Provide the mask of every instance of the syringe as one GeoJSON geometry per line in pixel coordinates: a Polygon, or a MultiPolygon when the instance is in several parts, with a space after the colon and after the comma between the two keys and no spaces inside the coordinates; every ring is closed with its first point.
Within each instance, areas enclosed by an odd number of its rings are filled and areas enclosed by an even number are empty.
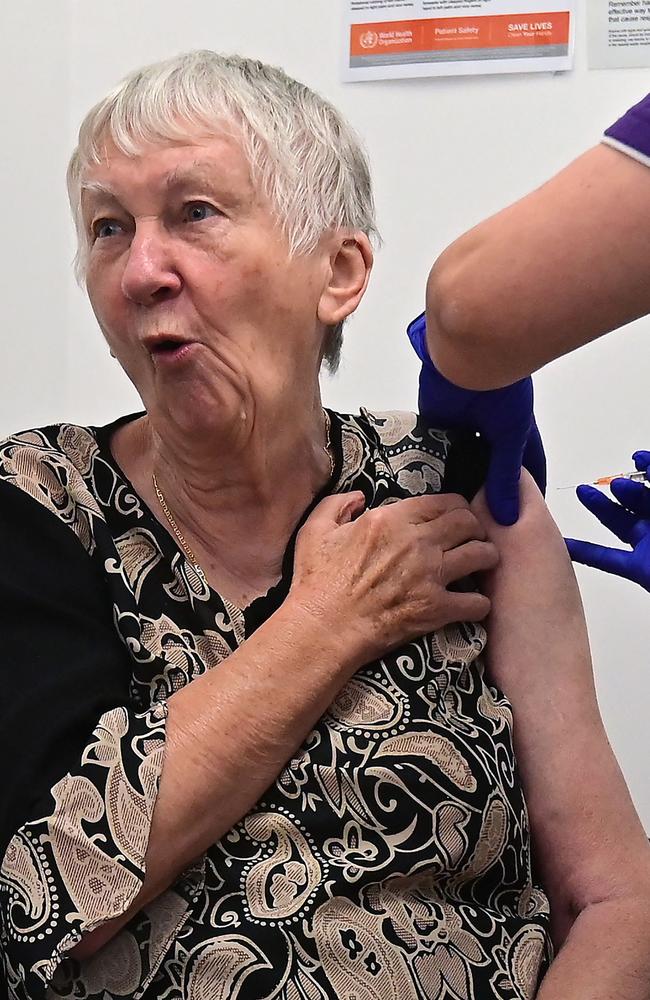
{"type": "MultiPolygon", "coordinates": [[[[609,486],[614,479],[622,478],[637,482],[641,482],[650,488],[650,484],[646,479],[646,474],[644,471],[634,470],[635,471],[601,477],[598,479],[587,484],[598,487],[604,487],[609,486]]],[[[570,489],[575,490],[579,484],[574,485],[558,487],[559,490],[570,489]]]]}

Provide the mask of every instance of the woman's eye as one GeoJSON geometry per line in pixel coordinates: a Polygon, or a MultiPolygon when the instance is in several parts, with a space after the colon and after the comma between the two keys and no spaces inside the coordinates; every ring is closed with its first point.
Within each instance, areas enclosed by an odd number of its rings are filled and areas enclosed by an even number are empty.
{"type": "Polygon", "coordinates": [[[108,219],[99,219],[94,222],[92,226],[92,233],[95,239],[103,239],[115,236],[122,232],[122,226],[116,220],[108,219]]]}
{"type": "Polygon", "coordinates": [[[184,206],[183,213],[184,221],[189,222],[200,222],[210,217],[220,214],[218,209],[208,203],[200,202],[190,202],[184,206]]]}

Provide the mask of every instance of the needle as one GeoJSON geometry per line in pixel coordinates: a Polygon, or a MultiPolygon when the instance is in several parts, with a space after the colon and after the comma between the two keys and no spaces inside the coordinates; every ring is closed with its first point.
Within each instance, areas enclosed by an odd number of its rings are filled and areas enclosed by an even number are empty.
{"type": "MultiPolygon", "coordinates": [[[[621,478],[637,482],[643,482],[650,486],[646,481],[646,472],[636,470],[632,472],[623,473],[602,477],[588,484],[593,486],[600,487],[609,486],[614,479],[621,478]]],[[[557,489],[563,490],[568,489],[576,489],[578,484],[574,485],[558,487],[557,489]]]]}

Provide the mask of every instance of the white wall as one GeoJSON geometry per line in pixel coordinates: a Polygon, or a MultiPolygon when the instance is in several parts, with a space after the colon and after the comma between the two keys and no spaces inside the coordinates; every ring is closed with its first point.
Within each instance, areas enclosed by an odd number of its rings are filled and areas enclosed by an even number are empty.
{"type": "Polygon", "coordinates": [[[67,344],[68,269],[66,265],[67,214],[61,183],[68,141],[66,28],[55,6],[27,0],[19,5],[0,4],[0,126],[3,138],[0,160],[0,189],[2,193],[0,256],[0,286],[4,327],[0,344],[0,434],[20,425],[42,423],[58,414],[67,405],[65,386],[65,355],[67,344]]]}
{"type": "MultiPolygon", "coordinates": [[[[348,330],[343,371],[325,386],[326,402],[342,409],[414,407],[417,367],[403,334],[405,323],[421,309],[425,278],[433,258],[454,236],[540,182],[598,138],[603,128],[650,89],[650,70],[587,71],[584,17],[587,0],[580,0],[576,69],[571,74],[416,80],[342,85],[338,79],[340,6],[332,0],[266,0],[101,0],[22,0],[21,4],[3,5],[0,15],[0,71],[3,83],[2,122],[6,148],[2,163],[4,241],[0,250],[5,331],[2,341],[0,432],[62,418],[96,423],[138,406],[135,394],[109,358],[89,310],[70,275],[71,234],[66,215],[63,172],[80,117],[122,75],[139,64],[197,46],[239,51],[281,64],[341,106],[365,138],[374,165],[380,225],[385,241],[367,298],[348,330]]],[[[605,539],[568,491],[558,492],[555,487],[628,467],[631,450],[650,446],[647,384],[650,378],[650,321],[643,321],[550,367],[537,378],[538,414],[550,461],[549,504],[565,533],[605,539]]],[[[650,596],[629,584],[586,571],[579,572],[591,631],[601,705],[610,733],[648,831],[650,827],[649,761],[650,661],[645,635],[650,596]]]]}

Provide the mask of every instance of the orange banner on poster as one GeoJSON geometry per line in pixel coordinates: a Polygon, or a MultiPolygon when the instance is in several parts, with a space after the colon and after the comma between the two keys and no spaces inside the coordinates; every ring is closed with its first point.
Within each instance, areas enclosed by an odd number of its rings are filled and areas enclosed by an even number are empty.
{"type": "Polygon", "coordinates": [[[350,55],[356,57],[392,53],[441,51],[459,49],[485,49],[568,44],[570,35],[570,13],[566,11],[523,15],[490,15],[470,17],[421,19],[351,25],[350,55]]]}

